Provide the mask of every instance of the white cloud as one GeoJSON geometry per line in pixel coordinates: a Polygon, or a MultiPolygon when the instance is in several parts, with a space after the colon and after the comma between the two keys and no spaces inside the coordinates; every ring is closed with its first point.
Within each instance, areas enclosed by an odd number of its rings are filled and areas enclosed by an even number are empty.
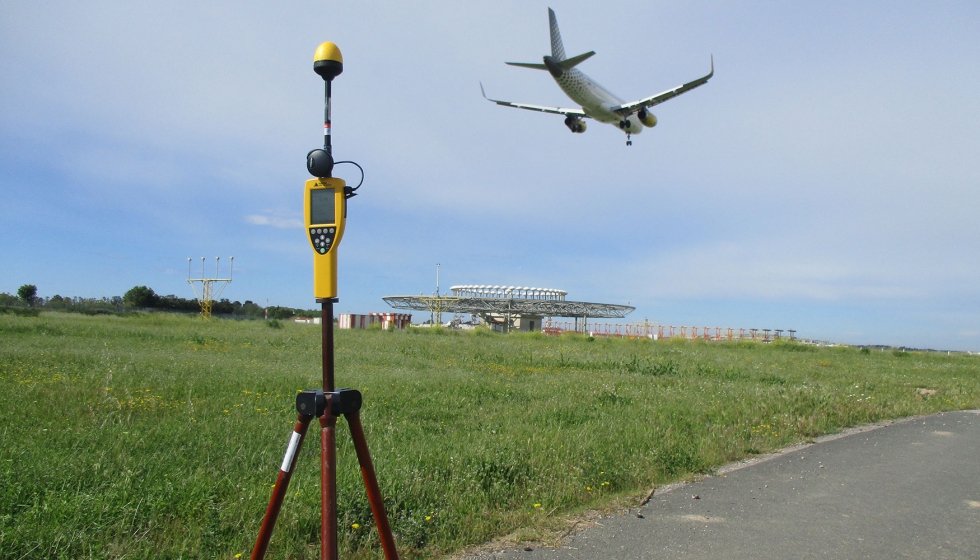
{"type": "Polygon", "coordinates": [[[253,225],[264,226],[269,226],[284,229],[303,229],[304,223],[300,218],[284,216],[280,214],[274,214],[272,215],[247,215],[245,218],[246,223],[253,225]]]}
{"type": "Polygon", "coordinates": [[[919,285],[878,262],[858,260],[851,252],[835,252],[789,241],[776,243],[763,239],[739,241],[729,241],[672,249],[650,259],[637,261],[628,266],[625,274],[634,293],[648,299],[669,297],[690,298],[723,298],[769,300],[811,300],[828,302],[846,299],[894,299],[921,296],[919,285]]]}

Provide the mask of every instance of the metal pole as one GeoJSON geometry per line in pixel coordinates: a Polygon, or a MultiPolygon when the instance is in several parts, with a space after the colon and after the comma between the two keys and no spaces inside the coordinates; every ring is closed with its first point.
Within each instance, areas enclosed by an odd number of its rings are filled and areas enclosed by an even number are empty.
{"type": "Polygon", "coordinates": [[[336,418],[329,409],[320,417],[321,433],[321,560],[338,560],[336,465],[336,418]]]}
{"type": "MultiPolygon", "coordinates": [[[[336,453],[336,417],[328,410],[320,417],[321,433],[321,560],[338,560],[337,523],[336,453]]],[[[322,345],[322,380],[324,393],[333,392],[335,387],[334,376],[333,303],[335,299],[324,299],[320,301],[322,306],[321,319],[322,345]]],[[[329,147],[329,135],[327,141],[329,147]]]]}
{"type": "Polygon", "coordinates": [[[332,158],[331,133],[331,88],[332,80],[324,80],[325,84],[325,96],[324,119],[324,149],[332,158]]]}
{"type": "Polygon", "coordinates": [[[322,376],[323,390],[325,393],[334,391],[334,351],[333,328],[333,305],[334,299],[321,299],[322,306],[321,317],[322,345],[322,376]]]}

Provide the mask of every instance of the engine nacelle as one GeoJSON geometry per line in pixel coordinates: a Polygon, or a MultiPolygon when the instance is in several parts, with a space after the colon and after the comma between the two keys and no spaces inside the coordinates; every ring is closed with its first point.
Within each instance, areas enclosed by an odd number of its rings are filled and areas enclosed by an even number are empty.
{"type": "Polygon", "coordinates": [[[652,127],[656,126],[657,122],[657,118],[650,112],[644,108],[636,113],[638,118],[643,125],[647,127],[652,127]]]}
{"type": "Polygon", "coordinates": [[[587,128],[586,123],[579,118],[573,116],[569,116],[564,120],[565,124],[571,132],[576,133],[584,133],[587,128]]]}

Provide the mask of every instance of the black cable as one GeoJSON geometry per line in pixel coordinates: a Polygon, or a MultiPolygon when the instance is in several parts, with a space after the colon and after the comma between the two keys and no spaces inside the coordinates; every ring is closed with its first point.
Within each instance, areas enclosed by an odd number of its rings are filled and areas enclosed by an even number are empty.
{"type": "Polygon", "coordinates": [[[351,196],[353,196],[353,192],[357,190],[364,182],[364,170],[360,165],[353,161],[338,161],[340,162],[335,162],[334,166],[342,164],[351,164],[355,166],[359,169],[361,173],[361,177],[360,181],[357,186],[351,189],[351,196]]]}

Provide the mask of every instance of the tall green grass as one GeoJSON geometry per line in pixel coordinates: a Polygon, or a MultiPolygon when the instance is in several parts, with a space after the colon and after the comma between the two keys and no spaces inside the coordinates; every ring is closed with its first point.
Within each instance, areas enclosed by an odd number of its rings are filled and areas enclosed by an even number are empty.
{"type": "MultiPolygon", "coordinates": [[[[817,349],[800,345],[604,339],[419,329],[411,331],[336,331],[337,384],[363,390],[362,418],[399,548],[406,558],[435,557],[521,528],[547,526],[557,517],[648,491],[652,487],[736,459],[860,423],[951,409],[980,408],[980,361],[973,356],[858,351],[850,348],[817,349]],[[918,388],[936,389],[935,396],[920,395],[918,388]]],[[[295,418],[295,392],[320,385],[319,327],[286,323],[271,329],[262,322],[203,321],[181,316],[96,317],[43,313],[38,317],[0,315],[0,558],[232,558],[249,554],[295,418]]],[[[319,507],[318,432],[311,429],[270,547],[269,558],[309,558],[318,555],[319,507]]],[[[338,477],[342,555],[355,558],[381,557],[352,447],[340,421],[338,477]]]]}

